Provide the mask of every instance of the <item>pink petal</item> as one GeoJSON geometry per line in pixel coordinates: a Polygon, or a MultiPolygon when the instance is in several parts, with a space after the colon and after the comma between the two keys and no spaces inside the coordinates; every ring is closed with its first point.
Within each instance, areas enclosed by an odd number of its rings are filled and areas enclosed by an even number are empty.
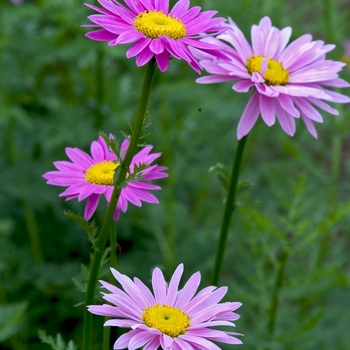
{"type": "Polygon", "coordinates": [[[248,134],[257,120],[260,113],[259,102],[259,92],[255,91],[249,101],[240,119],[237,130],[237,138],[240,139],[244,136],[248,134]]]}
{"type": "Polygon", "coordinates": [[[100,195],[96,194],[91,194],[87,201],[85,208],[84,215],[84,217],[86,221],[89,221],[92,216],[94,213],[98,205],[100,197],[100,195]]]}

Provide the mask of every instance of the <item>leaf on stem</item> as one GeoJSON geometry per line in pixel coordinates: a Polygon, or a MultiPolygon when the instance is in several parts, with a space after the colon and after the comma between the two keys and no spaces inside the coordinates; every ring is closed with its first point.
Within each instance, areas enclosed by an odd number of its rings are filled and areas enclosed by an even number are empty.
{"type": "Polygon", "coordinates": [[[55,338],[51,336],[46,334],[46,332],[42,330],[38,330],[38,336],[42,343],[50,345],[52,350],[77,350],[77,348],[72,340],[69,341],[67,345],[66,344],[63,339],[61,335],[62,334],[57,334],[55,338]]]}

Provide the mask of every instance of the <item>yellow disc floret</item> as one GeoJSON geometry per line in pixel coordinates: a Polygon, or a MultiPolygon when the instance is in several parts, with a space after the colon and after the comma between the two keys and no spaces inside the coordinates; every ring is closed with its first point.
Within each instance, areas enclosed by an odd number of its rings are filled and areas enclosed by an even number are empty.
{"type": "Polygon", "coordinates": [[[260,73],[262,65],[264,58],[267,62],[267,67],[265,72],[263,75],[264,80],[267,85],[285,85],[288,83],[289,73],[287,69],[284,69],[281,63],[274,59],[272,59],[262,56],[258,55],[254,55],[248,59],[246,67],[250,75],[255,72],[260,73]]]}
{"type": "Polygon", "coordinates": [[[92,165],[89,169],[87,169],[85,178],[87,182],[100,185],[113,185],[113,178],[116,167],[117,168],[118,164],[113,162],[114,161],[105,161],[103,162],[97,163],[92,165]]]}
{"type": "Polygon", "coordinates": [[[185,333],[186,329],[190,326],[190,318],[185,312],[178,308],[173,307],[166,305],[160,305],[156,304],[156,305],[146,308],[143,313],[143,320],[146,325],[151,328],[155,328],[159,330],[163,333],[173,338],[185,333]]]}
{"type": "Polygon", "coordinates": [[[186,36],[186,28],[182,21],[176,17],[164,14],[162,11],[144,11],[138,15],[135,19],[134,25],[136,30],[144,34],[149,38],[156,39],[163,35],[169,37],[173,39],[180,39],[186,36]]]}

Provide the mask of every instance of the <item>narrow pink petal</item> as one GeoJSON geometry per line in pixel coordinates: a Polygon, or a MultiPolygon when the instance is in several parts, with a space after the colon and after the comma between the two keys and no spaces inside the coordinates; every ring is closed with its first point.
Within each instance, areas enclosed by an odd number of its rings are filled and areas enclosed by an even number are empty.
{"type": "Polygon", "coordinates": [[[326,103],[318,99],[311,97],[305,98],[307,100],[311,103],[315,105],[321,109],[331,114],[335,115],[339,115],[339,112],[335,109],[331,107],[326,103]]]}
{"type": "Polygon", "coordinates": [[[104,29],[100,29],[98,30],[86,33],[85,36],[93,40],[100,41],[108,41],[113,40],[117,38],[117,34],[112,33],[104,29]]]}
{"type": "Polygon", "coordinates": [[[126,30],[118,36],[117,41],[116,39],[116,44],[126,44],[134,42],[143,38],[143,34],[140,33],[134,29],[130,29],[132,30],[126,30]]]}
{"type": "Polygon", "coordinates": [[[169,0],[154,0],[155,8],[158,11],[163,11],[164,14],[168,14],[169,10],[169,0]]]}
{"type": "Polygon", "coordinates": [[[255,91],[249,101],[240,119],[237,130],[237,138],[240,139],[249,133],[253,126],[256,122],[260,113],[259,98],[259,92],[255,91]]]}
{"type": "Polygon", "coordinates": [[[188,9],[190,4],[189,0],[181,0],[177,2],[170,12],[170,15],[173,16],[180,18],[188,9]]]}
{"type": "Polygon", "coordinates": [[[211,76],[206,76],[198,78],[196,81],[197,83],[204,84],[209,84],[216,83],[227,82],[235,80],[237,80],[233,77],[227,76],[213,75],[209,75],[211,76]]]}
{"type": "Polygon", "coordinates": [[[313,123],[310,119],[306,117],[302,114],[301,116],[307,128],[307,129],[313,137],[317,139],[318,137],[318,135],[315,127],[313,123]]]}
{"type": "Polygon", "coordinates": [[[186,341],[182,339],[180,338],[182,337],[178,337],[174,339],[175,343],[177,343],[182,350],[194,350],[194,346],[193,348],[192,345],[186,341]]]}
{"type": "Polygon", "coordinates": [[[259,97],[260,101],[260,108],[262,117],[265,122],[268,126],[272,126],[275,122],[275,114],[276,116],[275,107],[275,98],[273,97],[268,97],[264,95],[260,95],[259,97]]]}
{"type": "Polygon", "coordinates": [[[184,267],[183,264],[180,264],[175,271],[170,281],[167,295],[167,299],[166,303],[167,305],[174,306],[175,301],[177,296],[179,283],[181,279],[183,272],[184,267]]]}
{"type": "Polygon", "coordinates": [[[155,55],[157,64],[161,72],[165,72],[168,68],[170,63],[170,56],[168,52],[167,51],[163,51],[161,54],[157,54],[155,55]]]}
{"type": "Polygon", "coordinates": [[[292,32],[292,31],[291,27],[284,27],[280,32],[279,47],[275,56],[278,61],[281,54],[287,45],[290,39],[292,32]]]}
{"type": "Polygon", "coordinates": [[[276,104],[276,108],[277,118],[282,128],[288,135],[293,136],[294,136],[295,130],[296,128],[295,123],[295,119],[288,113],[277,103],[276,104]]]}
{"type": "Polygon", "coordinates": [[[87,201],[85,208],[84,215],[84,217],[86,221],[89,221],[92,216],[94,213],[98,205],[100,197],[100,195],[96,194],[91,194],[87,201]]]}
{"type": "Polygon", "coordinates": [[[155,268],[152,275],[152,285],[155,297],[156,303],[162,305],[166,303],[167,283],[166,283],[162,272],[159,268],[155,268]]]}
{"type": "Polygon", "coordinates": [[[156,303],[155,299],[153,295],[147,286],[140,280],[136,277],[134,279],[135,286],[136,285],[143,294],[144,297],[149,305],[150,306],[154,305],[156,303]]]}
{"type": "Polygon", "coordinates": [[[313,37],[309,34],[305,34],[292,42],[291,44],[287,46],[285,50],[282,53],[279,58],[279,61],[282,62],[284,68],[289,69],[289,68],[300,56],[305,50],[304,45],[310,43],[313,37]]]}
{"type": "Polygon", "coordinates": [[[140,200],[136,194],[135,196],[134,190],[131,188],[127,186],[127,187],[122,189],[121,194],[123,197],[136,206],[140,207],[142,204],[140,200]]]}
{"type": "Polygon", "coordinates": [[[143,331],[133,336],[130,340],[128,344],[128,349],[132,350],[141,348],[144,345],[155,337],[155,335],[146,331],[143,331]]]}
{"type": "Polygon", "coordinates": [[[136,14],[137,14],[144,11],[142,4],[137,1],[131,0],[124,0],[125,2],[132,11],[133,12],[136,14]]]}
{"type": "Polygon", "coordinates": [[[143,51],[139,53],[136,57],[136,63],[138,67],[139,67],[144,65],[150,61],[154,55],[154,53],[147,47],[145,47],[143,51]]]}
{"type": "Polygon", "coordinates": [[[67,147],[65,150],[67,155],[71,160],[73,162],[85,168],[86,169],[92,165],[93,163],[93,161],[89,155],[77,148],[71,148],[67,147]]]}
{"type": "Polygon", "coordinates": [[[331,97],[331,101],[333,102],[340,103],[349,103],[350,101],[350,97],[339,93],[334,91],[326,90],[322,90],[325,92],[331,97]]]}
{"type": "Polygon", "coordinates": [[[294,100],[295,102],[302,114],[308,118],[314,121],[321,123],[323,122],[323,119],[321,115],[308,101],[303,98],[299,98],[295,97],[294,100]]]}
{"type": "Polygon", "coordinates": [[[110,305],[104,304],[102,305],[91,305],[87,306],[89,312],[90,312],[96,315],[105,316],[116,317],[116,315],[118,315],[116,307],[110,305]]]}
{"type": "MultiPolygon", "coordinates": [[[[134,321],[136,320],[117,319],[109,319],[111,320],[107,320],[104,324],[104,326],[114,326],[124,328],[130,328],[135,327],[135,323],[138,324],[134,321]]],[[[113,315],[107,315],[105,316],[109,316],[113,317],[113,315]]]]}
{"type": "Polygon", "coordinates": [[[95,163],[96,162],[102,162],[106,160],[105,154],[103,149],[98,141],[93,141],[91,145],[91,149],[90,149],[92,157],[95,163]]]}
{"type": "Polygon", "coordinates": [[[129,58],[133,57],[137,55],[145,49],[150,43],[152,39],[148,38],[143,38],[145,39],[141,39],[133,44],[127,51],[126,53],[126,57],[129,58]]]}
{"type": "Polygon", "coordinates": [[[298,118],[300,115],[299,111],[296,109],[293,103],[293,101],[291,97],[285,94],[280,94],[277,98],[277,100],[280,104],[282,108],[284,108],[286,112],[290,114],[294,117],[298,118]]]}
{"type": "Polygon", "coordinates": [[[216,350],[221,350],[218,346],[202,337],[190,336],[186,334],[185,334],[178,336],[183,340],[188,341],[189,343],[194,345],[196,348],[197,349],[216,350]]]}
{"type": "Polygon", "coordinates": [[[161,39],[153,39],[150,44],[149,47],[152,52],[156,54],[161,54],[164,50],[165,46],[164,45],[163,39],[159,38],[161,39]]]}
{"type": "Polygon", "coordinates": [[[136,335],[144,331],[137,329],[134,330],[130,331],[127,333],[121,335],[114,344],[113,350],[125,349],[128,348],[128,344],[131,338],[136,335]]]}
{"type": "Polygon", "coordinates": [[[215,304],[216,304],[226,295],[228,288],[226,287],[220,287],[212,292],[203,296],[199,298],[197,296],[193,298],[189,304],[185,306],[184,311],[190,314],[192,320],[194,325],[196,323],[195,321],[197,314],[201,314],[206,310],[204,309],[210,308],[215,304]]]}
{"type": "Polygon", "coordinates": [[[260,29],[259,26],[255,25],[253,25],[251,29],[252,47],[255,55],[264,55],[265,41],[265,37],[264,39],[263,34],[260,29]]]}
{"type": "Polygon", "coordinates": [[[124,275],[123,275],[116,270],[115,269],[111,269],[112,272],[115,278],[119,281],[122,286],[124,290],[135,302],[138,305],[143,309],[149,306],[146,299],[141,292],[134,283],[128,276],[124,275]]]}
{"type": "Polygon", "coordinates": [[[162,334],[162,336],[160,336],[160,343],[163,349],[172,349],[172,345],[175,339],[165,334],[162,334]]]}
{"type": "Polygon", "coordinates": [[[156,337],[151,341],[147,344],[145,346],[143,349],[144,350],[157,350],[160,346],[159,336],[156,337]]]}
{"type": "Polygon", "coordinates": [[[196,292],[200,283],[201,277],[200,273],[198,272],[194,274],[193,274],[182,289],[178,292],[178,295],[175,303],[175,307],[182,308],[187,305],[188,302],[192,299],[196,292]]]}
{"type": "Polygon", "coordinates": [[[244,93],[249,91],[254,85],[251,81],[245,80],[243,80],[236,83],[236,84],[232,86],[232,89],[237,92],[244,93]]]}

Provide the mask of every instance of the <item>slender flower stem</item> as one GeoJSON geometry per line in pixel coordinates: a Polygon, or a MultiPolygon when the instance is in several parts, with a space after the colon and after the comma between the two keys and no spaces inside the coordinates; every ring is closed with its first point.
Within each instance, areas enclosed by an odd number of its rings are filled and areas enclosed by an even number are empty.
{"type": "MultiPolygon", "coordinates": [[[[110,266],[116,269],[117,267],[117,234],[115,225],[111,225],[109,238],[110,240],[110,266]]],[[[110,341],[111,327],[104,327],[103,332],[103,338],[102,349],[105,350],[110,350],[110,341]]],[[[110,283],[114,285],[115,285],[115,280],[112,274],[110,274],[110,283]]],[[[105,317],[105,322],[111,318],[109,317],[105,317]]]]}
{"type": "MultiPolygon", "coordinates": [[[[117,184],[114,188],[108,208],[98,237],[95,243],[95,248],[92,260],[85,301],[86,306],[93,303],[96,285],[104,250],[113,220],[113,217],[120,194],[122,188],[118,185],[125,181],[127,176],[132,159],[136,152],[138,143],[142,130],[147,105],[156,65],[153,60],[148,63],[142,88],[134,126],[129,146],[124,159],[120,166],[120,171],[117,180],[117,184]]],[[[84,312],[84,322],[82,346],[82,350],[90,350],[91,346],[92,328],[92,314],[86,310],[84,312]]]]}
{"type": "Polygon", "coordinates": [[[36,263],[39,264],[43,262],[43,257],[41,249],[40,239],[39,234],[39,230],[37,222],[33,208],[23,199],[21,202],[28,231],[30,240],[30,245],[33,256],[36,263]]]}
{"type": "Polygon", "coordinates": [[[226,199],[224,214],[218,244],[216,254],[216,258],[212,278],[212,285],[218,285],[220,275],[222,268],[226,244],[232,215],[235,209],[235,199],[239,176],[240,167],[247,136],[245,136],[238,141],[237,148],[234,157],[233,165],[231,173],[231,179],[229,188],[226,199]]]}
{"type": "Polygon", "coordinates": [[[285,266],[289,256],[289,253],[288,248],[284,248],[282,255],[280,259],[278,270],[275,282],[274,289],[272,297],[272,303],[270,311],[269,319],[268,324],[268,331],[270,335],[273,335],[275,327],[276,319],[277,312],[279,304],[279,299],[280,291],[283,285],[284,277],[285,266]]]}

